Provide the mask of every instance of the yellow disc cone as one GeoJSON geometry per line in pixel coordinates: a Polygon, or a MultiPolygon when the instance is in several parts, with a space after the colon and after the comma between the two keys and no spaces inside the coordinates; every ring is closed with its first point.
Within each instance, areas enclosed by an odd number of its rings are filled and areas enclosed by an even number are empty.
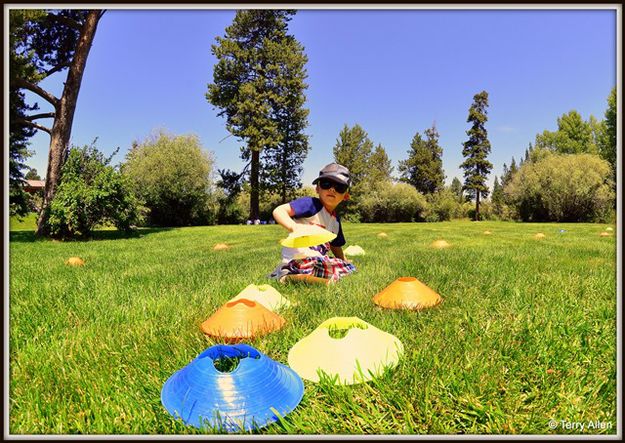
{"type": "Polygon", "coordinates": [[[274,288],[270,285],[266,284],[259,285],[251,284],[246,287],[236,296],[229,301],[230,302],[243,298],[254,301],[261,304],[269,310],[274,312],[280,309],[289,307],[292,304],[274,288]]]}
{"type": "Polygon", "coordinates": [[[350,256],[354,256],[365,255],[365,252],[363,248],[359,246],[355,245],[351,245],[344,250],[344,254],[350,256]]]}
{"type": "Polygon", "coordinates": [[[284,239],[280,242],[284,247],[299,248],[320,245],[333,240],[337,235],[317,225],[300,225],[296,231],[289,234],[287,238],[284,239]]]}
{"type": "Polygon", "coordinates": [[[288,359],[289,366],[297,372],[302,378],[315,382],[319,382],[319,370],[332,378],[336,377],[336,382],[340,384],[355,384],[365,382],[380,374],[387,368],[396,366],[403,351],[403,346],[398,338],[375,327],[356,317],[334,317],[325,321],[310,334],[302,339],[293,346],[289,352],[288,359]],[[343,338],[334,338],[329,335],[330,329],[349,329],[343,338]]]}
{"type": "Polygon", "coordinates": [[[542,233],[538,233],[534,235],[534,238],[538,240],[546,238],[546,235],[542,233]]]}
{"type": "Polygon", "coordinates": [[[432,243],[431,246],[432,247],[436,249],[440,249],[447,248],[451,246],[447,241],[443,240],[437,240],[432,243]]]}
{"type": "Polygon", "coordinates": [[[387,287],[373,297],[374,303],[385,308],[396,309],[403,309],[420,310],[438,305],[442,300],[441,296],[414,277],[401,277],[396,280],[387,287]]]}

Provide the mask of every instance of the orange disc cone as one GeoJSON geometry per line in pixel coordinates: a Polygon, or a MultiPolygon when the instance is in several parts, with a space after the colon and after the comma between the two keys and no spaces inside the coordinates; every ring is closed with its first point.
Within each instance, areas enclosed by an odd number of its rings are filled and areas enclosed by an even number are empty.
{"type": "Polygon", "coordinates": [[[279,329],[283,327],[286,321],[285,319],[269,310],[259,303],[243,298],[226,303],[218,309],[214,314],[201,324],[201,329],[207,334],[214,337],[218,337],[232,341],[251,338],[265,334],[279,329]]]}
{"type": "Polygon", "coordinates": [[[223,243],[217,243],[213,248],[213,250],[219,251],[221,250],[225,250],[229,249],[229,246],[227,244],[223,243]]]}
{"type": "Polygon", "coordinates": [[[607,237],[611,236],[611,233],[606,231],[604,231],[599,234],[602,237],[607,237]]]}
{"type": "Polygon", "coordinates": [[[419,310],[437,305],[442,301],[440,295],[414,277],[401,277],[396,280],[387,287],[373,297],[374,303],[385,308],[396,309],[404,309],[419,310]]]}
{"type": "Polygon", "coordinates": [[[85,264],[84,260],[79,257],[71,257],[67,260],[66,260],[65,264],[72,266],[84,266],[85,264]]]}

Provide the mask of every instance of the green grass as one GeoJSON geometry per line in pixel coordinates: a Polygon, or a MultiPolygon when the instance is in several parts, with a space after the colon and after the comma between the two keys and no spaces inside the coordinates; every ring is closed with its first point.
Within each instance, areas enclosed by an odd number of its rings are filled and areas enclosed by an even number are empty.
{"type": "MultiPolygon", "coordinates": [[[[402,340],[406,351],[399,365],[369,383],[347,386],[305,382],[305,395],[299,406],[281,422],[258,431],[265,434],[577,434],[581,431],[563,429],[559,422],[610,421],[611,429],[584,429],[585,434],[616,434],[616,237],[600,238],[604,225],[457,222],[408,224],[345,224],[344,231],[349,244],[361,245],[368,255],[353,258],[358,271],[332,287],[272,284],[297,305],[283,312],[288,324],[281,330],[247,343],[286,365],[289,348],[328,318],[335,316],[356,316],[402,340]],[[382,310],[370,298],[400,276],[414,276],[442,295],[443,304],[420,312],[382,310]],[[453,245],[449,249],[435,250],[428,245],[440,237],[453,245]],[[545,232],[547,239],[534,240],[535,232],[545,232]],[[547,426],[550,419],[559,421],[555,431],[547,426]],[[384,230],[387,240],[375,236],[384,230]]],[[[70,242],[35,240],[30,230],[10,232],[10,387],[10,434],[202,434],[173,419],[160,404],[160,389],[167,378],[216,341],[204,336],[198,326],[218,308],[250,283],[263,284],[280,257],[278,240],[287,234],[280,226],[225,226],[144,230],[127,239],[112,231],[98,231],[95,240],[70,242]],[[65,266],[64,261],[71,256],[81,256],[87,263],[82,269],[65,266]],[[213,244],[227,242],[232,249],[213,252],[213,244]]]]}

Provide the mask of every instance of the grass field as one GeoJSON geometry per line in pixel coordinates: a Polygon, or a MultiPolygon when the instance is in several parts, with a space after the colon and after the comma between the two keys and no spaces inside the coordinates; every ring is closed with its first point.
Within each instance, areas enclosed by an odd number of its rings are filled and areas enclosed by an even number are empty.
{"type": "MultiPolygon", "coordinates": [[[[598,236],[605,226],[592,224],[533,224],[458,221],[439,223],[387,224],[345,224],[344,230],[348,243],[362,246],[368,255],[353,258],[359,271],[330,288],[274,284],[284,296],[299,305],[281,313],[288,322],[283,329],[247,343],[286,365],[288,350],[327,318],[335,316],[355,316],[400,338],[406,351],[399,365],[372,382],[347,387],[305,382],[305,395],[298,407],[281,422],[258,431],[264,434],[615,434],[617,430],[616,403],[616,238],[598,236]],[[415,276],[443,296],[443,304],[421,312],[381,310],[370,298],[400,276],[415,276]],[[441,237],[453,245],[438,251],[428,245],[441,237]],[[547,234],[543,241],[532,238],[537,231],[547,234]],[[584,423],[584,429],[574,428],[566,423],[584,423]],[[385,240],[376,236],[381,230],[389,235],[385,240]]],[[[130,238],[118,238],[116,231],[97,232],[96,240],[72,242],[36,241],[27,225],[13,224],[10,236],[10,434],[192,434],[203,433],[174,420],[160,404],[160,389],[168,377],[216,342],[204,336],[198,326],[219,307],[250,283],[268,283],[266,276],[279,260],[279,241],[287,232],[273,225],[143,229],[130,238]],[[63,262],[71,256],[80,256],[87,262],[83,268],[68,267],[63,262]],[[227,251],[213,251],[212,246],[223,241],[231,246],[227,251]]]]}

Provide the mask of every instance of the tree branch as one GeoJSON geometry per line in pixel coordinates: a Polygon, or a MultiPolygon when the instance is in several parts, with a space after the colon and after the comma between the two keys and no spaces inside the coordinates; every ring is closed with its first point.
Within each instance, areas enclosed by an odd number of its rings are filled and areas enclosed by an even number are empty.
{"type": "Polygon", "coordinates": [[[57,20],[56,21],[76,30],[81,31],[82,29],[82,24],[77,21],[72,19],[68,17],[63,16],[54,14],[49,14],[48,17],[53,20],[57,20]]]}
{"type": "Polygon", "coordinates": [[[44,77],[42,78],[46,78],[54,73],[55,73],[70,66],[70,63],[68,62],[66,63],[62,63],[52,68],[44,73],[44,77]]]}
{"type": "Polygon", "coordinates": [[[21,119],[15,119],[15,123],[20,123],[26,126],[34,127],[35,128],[43,131],[46,132],[51,135],[51,129],[48,128],[39,124],[35,123],[25,119],[19,118],[21,119]]]}
{"type": "Polygon", "coordinates": [[[54,118],[56,115],[57,114],[52,112],[50,113],[43,113],[27,116],[26,115],[25,120],[31,121],[36,119],[45,118],[54,118]]]}
{"type": "Polygon", "coordinates": [[[14,79],[13,85],[21,89],[26,89],[37,94],[46,100],[53,105],[56,109],[59,105],[59,99],[42,88],[21,78],[14,79]]]}

